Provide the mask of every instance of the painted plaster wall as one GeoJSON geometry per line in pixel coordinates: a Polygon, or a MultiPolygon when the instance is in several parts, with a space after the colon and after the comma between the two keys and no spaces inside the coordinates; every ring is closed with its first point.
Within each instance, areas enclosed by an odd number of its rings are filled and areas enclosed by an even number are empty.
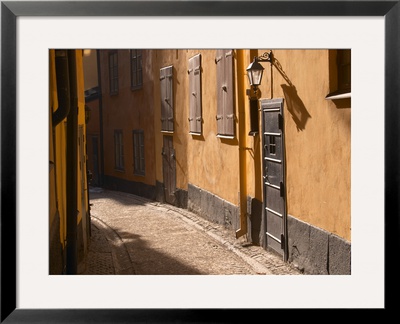
{"type": "Polygon", "coordinates": [[[88,204],[86,193],[87,188],[86,169],[86,162],[87,158],[86,149],[86,139],[85,106],[84,83],[83,65],[82,50],[76,50],[75,53],[76,57],[77,73],[78,99],[78,142],[79,140],[79,128],[82,127],[82,135],[81,142],[83,146],[82,150],[78,144],[78,159],[77,163],[78,167],[78,181],[77,191],[78,195],[78,208],[80,212],[78,216],[78,223],[82,221],[82,218],[86,217],[86,213],[88,204]],[[85,197],[82,200],[81,197],[85,197]],[[83,172],[80,170],[84,170],[83,172]]]}
{"type": "MultiPolygon", "coordinates": [[[[90,111],[90,117],[86,125],[87,145],[87,152],[88,158],[87,162],[88,168],[94,175],[95,164],[94,159],[93,137],[97,137],[98,141],[100,145],[100,91],[98,91],[97,96],[85,100],[86,105],[90,111]]],[[[84,87],[85,91],[94,88],[98,87],[97,54],[97,50],[85,50],[83,58],[84,80],[84,87]]],[[[98,150],[97,163],[99,174],[101,169],[100,148],[98,144],[97,152],[98,150]]],[[[93,183],[100,184],[100,180],[96,178],[93,183]]]]}
{"type": "MultiPolygon", "coordinates": [[[[233,139],[223,139],[217,137],[217,129],[216,116],[217,112],[216,89],[216,78],[215,50],[194,49],[182,50],[157,50],[157,67],[154,75],[159,75],[159,68],[174,65],[174,105],[175,119],[173,136],[174,146],[176,150],[177,188],[188,190],[189,183],[209,191],[234,204],[238,204],[238,159],[237,136],[233,139]],[[200,53],[202,57],[202,106],[203,130],[201,135],[195,135],[189,134],[189,88],[188,59],[200,53]]],[[[162,169],[162,159],[161,155],[162,143],[160,100],[160,91],[159,84],[154,88],[155,108],[155,128],[157,136],[156,146],[157,170],[157,180],[163,182],[162,169]]],[[[237,116],[237,107],[234,112],[237,116]]]]}
{"type": "MultiPolygon", "coordinates": [[[[240,209],[242,216],[246,211],[246,200],[248,196],[262,201],[262,176],[261,135],[248,136],[250,122],[248,97],[244,94],[249,87],[245,70],[254,57],[263,54],[266,50],[235,50],[234,66],[235,94],[235,137],[231,139],[217,138],[217,125],[215,117],[217,111],[215,49],[164,49],[145,51],[143,58],[144,75],[143,96],[137,95],[134,99],[138,106],[132,106],[132,115],[126,113],[129,109],[118,109],[117,98],[108,95],[108,68],[102,68],[104,125],[109,125],[104,134],[106,174],[136,181],[132,171],[128,171],[132,164],[132,129],[138,125],[146,125],[146,132],[154,135],[154,142],[146,143],[146,154],[154,155],[153,163],[146,155],[146,183],[152,185],[163,182],[162,157],[163,135],[173,136],[173,144],[176,151],[176,187],[187,192],[189,183],[205,190],[237,206],[242,205],[240,209]],[[188,60],[199,52],[202,56],[202,107],[203,129],[201,136],[189,134],[189,91],[188,60]],[[174,133],[168,134],[161,132],[160,69],[170,65],[174,66],[174,133]],[[114,170],[114,152],[113,129],[124,129],[125,175],[114,170]],[[154,120],[145,118],[154,114],[154,120]]],[[[349,241],[351,237],[350,192],[351,161],[350,100],[333,101],[324,99],[334,89],[337,79],[332,51],[326,50],[274,50],[275,63],[272,69],[269,63],[263,63],[265,70],[261,89],[261,98],[284,98],[287,176],[287,197],[288,215],[332,233],[349,241]]],[[[126,49],[119,58],[120,89],[118,102],[132,102],[129,78],[129,65],[123,64],[123,55],[130,55],[126,49]],[[128,88],[124,89],[123,84],[128,84],[128,88]]],[[[108,56],[102,59],[102,67],[108,67],[108,56]]],[[[258,112],[260,133],[261,129],[260,111],[258,112]]]]}
{"type": "MultiPolygon", "coordinates": [[[[87,132],[87,152],[88,158],[87,162],[88,168],[93,174],[95,167],[94,156],[95,149],[93,146],[93,137],[97,137],[98,144],[97,151],[97,166],[99,174],[100,177],[101,164],[100,151],[100,128],[99,99],[97,98],[93,100],[86,103],[90,110],[90,118],[86,128],[87,132]]],[[[95,179],[95,181],[98,185],[100,179],[95,179]]]]}
{"type": "MultiPolygon", "coordinates": [[[[238,201],[239,183],[239,176],[238,167],[239,163],[237,119],[238,115],[238,108],[235,100],[234,113],[236,117],[235,122],[235,137],[232,139],[226,139],[217,137],[217,123],[216,119],[217,111],[217,71],[215,62],[216,50],[197,50],[188,53],[188,58],[198,53],[202,54],[202,98],[203,102],[202,106],[203,110],[203,135],[199,138],[192,136],[188,147],[188,159],[190,162],[190,183],[206,190],[236,205],[240,202],[238,201]]],[[[234,57],[234,73],[236,73],[236,57],[234,57]]],[[[237,85],[235,81],[234,87],[237,85]]]]}
{"type": "Polygon", "coordinates": [[[102,106],[104,131],[104,172],[106,176],[119,178],[124,180],[140,182],[154,186],[155,184],[155,177],[154,122],[153,118],[154,110],[153,92],[154,82],[152,72],[152,58],[151,51],[143,51],[143,88],[136,90],[131,90],[130,69],[130,52],[128,49],[118,50],[118,64],[119,90],[117,95],[110,95],[108,61],[108,50],[101,50],[101,73],[103,100],[102,106]],[[133,147],[133,130],[140,129],[144,130],[145,160],[145,176],[134,175],[133,147]],[[124,158],[124,171],[115,170],[114,137],[114,130],[123,130],[124,158]]]}
{"type": "Polygon", "coordinates": [[[92,49],[94,50],[84,50],[83,60],[84,70],[84,85],[85,85],[84,89],[87,90],[95,87],[98,86],[97,60],[97,50],[92,49]]]}
{"type": "Polygon", "coordinates": [[[184,90],[188,87],[186,58],[186,50],[181,50],[171,49],[169,50],[156,50],[154,54],[156,58],[156,63],[154,67],[154,103],[156,144],[157,178],[159,182],[163,183],[163,169],[162,158],[163,136],[173,136],[173,145],[175,150],[176,162],[176,188],[187,190],[187,155],[188,127],[187,112],[188,99],[184,90]],[[160,69],[169,66],[173,66],[173,91],[174,113],[174,131],[171,133],[161,131],[161,101],[160,76],[160,69]]]}
{"type": "MultiPolygon", "coordinates": [[[[261,114],[259,110],[257,114],[258,118],[258,133],[254,136],[249,136],[250,128],[250,108],[249,97],[245,94],[247,90],[251,90],[248,80],[246,69],[253,60],[254,56],[261,55],[263,52],[259,54],[256,50],[242,50],[242,58],[243,62],[240,69],[242,73],[238,73],[238,78],[242,78],[242,87],[238,91],[238,95],[242,94],[244,96],[242,100],[243,114],[241,115],[242,125],[243,123],[242,130],[244,134],[242,148],[244,148],[245,155],[243,162],[245,166],[245,171],[246,177],[245,181],[246,185],[246,195],[255,198],[260,201],[263,201],[262,162],[261,152],[262,141],[261,132],[262,128],[261,121],[261,114]]],[[[260,105],[258,103],[258,109],[260,109],[260,105]]]]}
{"type": "MultiPolygon", "coordinates": [[[[53,127],[52,120],[52,113],[58,109],[58,104],[55,68],[55,51],[50,49],[50,90],[49,155],[50,159],[54,164],[50,171],[49,212],[49,223],[51,246],[55,248],[50,251],[51,264],[56,267],[58,272],[62,271],[62,259],[64,258],[57,254],[65,248],[65,242],[67,238],[67,180],[67,121],[68,117],[53,127]],[[58,264],[54,265],[55,260],[58,264]]],[[[78,141],[77,148],[77,156],[76,165],[77,171],[76,186],[75,190],[77,198],[77,208],[78,244],[81,248],[77,256],[82,260],[85,256],[87,252],[87,234],[83,223],[85,222],[88,203],[86,194],[87,186],[85,170],[85,162],[87,157],[85,148],[81,150],[78,141]]],[[[82,134],[86,133],[85,124],[85,109],[84,86],[82,54],[82,50],[75,50],[78,103],[77,130],[82,127],[82,134]]],[[[85,137],[81,136],[81,142],[84,148],[86,147],[85,137]]]]}
{"type": "MultiPolygon", "coordinates": [[[[351,241],[351,198],[350,194],[351,160],[351,112],[349,99],[336,102],[324,99],[326,95],[332,91],[337,78],[332,67],[332,56],[330,61],[329,50],[274,50],[275,63],[271,71],[269,63],[265,64],[266,69],[261,89],[263,97],[285,98],[285,130],[287,175],[287,198],[288,214],[300,220],[318,227],[351,241]]],[[[260,50],[259,55],[265,52],[260,50]]]]}

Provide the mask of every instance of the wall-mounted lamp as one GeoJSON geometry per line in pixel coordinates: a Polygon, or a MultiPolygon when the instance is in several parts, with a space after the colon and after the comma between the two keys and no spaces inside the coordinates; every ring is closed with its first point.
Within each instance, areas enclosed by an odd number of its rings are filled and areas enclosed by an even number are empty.
{"type": "Polygon", "coordinates": [[[264,68],[259,62],[268,62],[272,63],[272,51],[271,51],[263,53],[260,57],[254,57],[254,59],[252,63],[248,66],[246,70],[250,85],[253,89],[256,94],[257,90],[257,89],[261,82],[263,74],[264,68]]]}
{"type": "Polygon", "coordinates": [[[272,63],[272,51],[265,52],[265,53],[258,57],[254,57],[253,62],[248,66],[246,70],[250,85],[252,89],[247,89],[246,92],[249,97],[250,113],[250,129],[249,136],[256,136],[259,132],[258,102],[260,94],[258,87],[261,84],[264,68],[259,62],[268,62],[272,63]]]}

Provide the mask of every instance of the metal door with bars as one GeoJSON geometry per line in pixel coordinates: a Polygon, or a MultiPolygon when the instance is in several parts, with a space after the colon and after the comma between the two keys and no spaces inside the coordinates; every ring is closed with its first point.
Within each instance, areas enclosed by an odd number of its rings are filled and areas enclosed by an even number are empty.
{"type": "Polygon", "coordinates": [[[282,255],[285,261],[287,258],[287,221],[286,206],[285,173],[284,125],[283,104],[283,99],[260,99],[262,115],[262,125],[263,133],[262,137],[263,153],[263,188],[264,192],[263,205],[264,210],[263,214],[266,233],[266,246],[271,249],[282,255]]]}

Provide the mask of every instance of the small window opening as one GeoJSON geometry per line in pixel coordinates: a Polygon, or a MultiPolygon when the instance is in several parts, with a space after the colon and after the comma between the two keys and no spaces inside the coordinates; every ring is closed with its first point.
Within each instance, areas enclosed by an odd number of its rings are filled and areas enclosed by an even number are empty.
{"type": "Polygon", "coordinates": [[[276,145],[275,136],[269,136],[269,145],[270,153],[271,155],[275,155],[276,153],[276,145]]]}

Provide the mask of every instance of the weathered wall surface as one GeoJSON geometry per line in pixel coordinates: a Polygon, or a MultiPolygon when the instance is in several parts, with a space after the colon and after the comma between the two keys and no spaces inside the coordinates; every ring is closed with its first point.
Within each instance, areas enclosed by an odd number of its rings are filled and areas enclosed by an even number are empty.
{"type": "Polygon", "coordinates": [[[88,201],[87,192],[88,188],[86,174],[86,136],[84,84],[82,50],[73,50],[57,53],[61,56],[56,56],[56,50],[50,50],[50,81],[49,138],[49,234],[49,250],[49,273],[54,274],[62,274],[66,266],[65,257],[67,239],[72,247],[75,243],[78,248],[77,255],[77,260],[70,260],[70,264],[84,260],[88,249],[87,241],[88,237],[87,227],[88,213],[88,201]],[[62,66],[68,67],[66,57],[68,57],[68,64],[76,63],[74,71],[69,71],[68,76],[70,84],[76,86],[77,102],[73,102],[74,98],[68,98],[69,94],[65,94],[65,107],[58,96],[57,85],[60,76],[66,78],[65,74],[56,69],[56,61],[60,60],[62,66]],[[71,215],[67,207],[76,205],[77,218],[76,237],[69,235],[67,227],[67,220],[71,215]],[[77,106],[76,125],[69,121],[73,104],[77,106]],[[59,112],[58,108],[62,112],[57,124],[53,124],[53,112],[59,112]],[[76,138],[69,133],[67,126],[71,127],[76,134],[76,138]],[[76,154],[76,160],[69,159],[76,154]],[[71,176],[76,177],[70,184],[71,176]],[[76,174],[71,171],[76,169],[76,174]]]}
{"type": "Polygon", "coordinates": [[[351,166],[351,112],[349,99],[343,99],[339,101],[326,100],[325,96],[332,91],[337,78],[332,67],[332,61],[335,57],[330,56],[330,50],[274,50],[273,53],[276,60],[271,71],[270,64],[266,64],[265,79],[261,88],[263,97],[285,98],[285,130],[287,174],[287,196],[288,214],[301,220],[328,231],[349,241],[351,240],[351,198],[350,194],[351,166]]]}
{"type": "MultiPolygon", "coordinates": [[[[129,56],[129,50],[119,50],[120,89],[117,96],[108,94],[108,71],[106,67],[101,71],[103,81],[103,113],[105,148],[106,180],[121,189],[165,201],[165,181],[163,171],[163,155],[164,137],[171,136],[175,152],[176,176],[175,205],[188,209],[239,232],[239,236],[246,234],[253,243],[265,246],[266,242],[263,212],[262,126],[260,109],[256,114],[258,118],[258,132],[251,134],[250,103],[246,91],[249,87],[245,70],[255,56],[261,56],[266,50],[235,49],[233,60],[234,98],[234,135],[230,137],[219,136],[217,125],[217,49],[162,49],[144,51],[143,61],[144,77],[143,90],[133,92],[129,87],[129,56]],[[189,59],[201,53],[202,134],[191,134],[189,124],[190,83],[188,70],[189,59]],[[160,69],[172,66],[173,78],[173,131],[162,131],[160,69]],[[130,169],[132,164],[132,129],[145,127],[146,149],[146,177],[136,177],[130,169]],[[114,129],[124,129],[124,152],[126,169],[122,172],[114,169],[114,148],[113,135],[114,129]],[[133,191],[132,184],[139,182],[143,185],[133,191]]],[[[286,186],[288,222],[288,244],[289,260],[298,263],[300,267],[321,273],[347,273],[350,267],[351,225],[351,99],[329,100],[324,98],[337,87],[338,80],[336,58],[336,50],[273,50],[273,63],[262,63],[265,68],[263,80],[260,89],[260,98],[284,98],[284,120],[286,171],[286,186]],[[308,241],[298,234],[304,230],[314,238],[308,241]]],[[[103,56],[101,66],[108,66],[108,56],[103,56]]]]}
{"type": "MultiPolygon", "coordinates": [[[[216,89],[216,77],[215,50],[163,50],[157,52],[157,69],[172,65],[174,74],[174,96],[175,122],[173,135],[174,147],[176,151],[177,173],[177,187],[187,191],[189,183],[209,191],[234,204],[238,204],[238,159],[237,136],[233,139],[226,139],[217,137],[217,129],[216,116],[217,112],[216,89]],[[201,135],[195,135],[189,134],[189,92],[188,59],[199,53],[201,54],[202,66],[202,104],[203,130],[201,135]]],[[[155,105],[155,128],[157,136],[156,147],[156,152],[162,152],[162,142],[160,102],[160,92],[159,85],[155,85],[154,91],[155,105]]],[[[157,167],[157,180],[162,182],[162,167],[157,167]]],[[[157,165],[161,166],[161,155],[156,153],[157,165]]],[[[237,107],[235,111],[237,116],[237,107]]]]}
{"type": "Polygon", "coordinates": [[[173,145],[176,152],[176,187],[187,191],[187,176],[188,172],[187,163],[187,145],[188,135],[187,104],[188,106],[187,90],[188,84],[187,75],[186,50],[172,50],[155,50],[155,65],[153,70],[154,76],[154,114],[156,141],[155,145],[157,165],[157,180],[162,183],[163,182],[162,163],[162,159],[163,135],[169,135],[173,136],[173,145]],[[162,132],[161,125],[161,104],[160,73],[160,69],[169,66],[173,66],[173,94],[174,116],[174,129],[173,133],[162,132]]]}
{"type": "Polygon", "coordinates": [[[105,50],[101,52],[101,71],[103,100],[102,105],[104,133],[104,172],[107,177],[123,179],[134,182],[143,183],[147,185],[155,186],[154,129],[154,125],[153,116],[154,112],[153,89],[154,83],[152,71],[153,64],[151,51],[143,51],[143,87],[136,90],[131,89],[130,71],[131,67],[129,50],[118,50],[118,81],[119,87],[118,94],[110,94],[108,62],[108,51],[105,50]],[[135,175],[133,167],[134,166],[133,155],[133,130],[144,129],[145,161],[145,175],[135,175]],[[124,170],[115,170],[114,141],[114,130],[123,130],[124,160],[124,170]]]}

